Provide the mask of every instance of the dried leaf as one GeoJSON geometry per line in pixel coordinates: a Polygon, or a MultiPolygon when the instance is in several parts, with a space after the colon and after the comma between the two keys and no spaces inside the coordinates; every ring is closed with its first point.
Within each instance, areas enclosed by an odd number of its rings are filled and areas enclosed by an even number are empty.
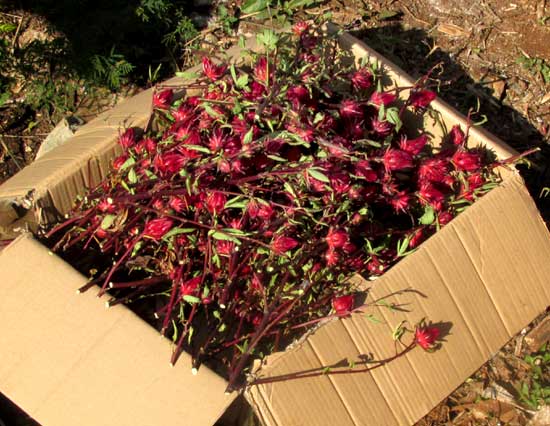
{"type": "Polygon", "coordinates": [[[447,35],[455,37],[466,37],[470,35],[470,32],[456,25],[448,23],[442,23],[437,26],[438,31],[447,35]]]}
{"type": "Polygon", "coordinates": [[[540,103],[543,104],[549,101],[550,101],[550,92],[547,93],[541,98],[540,103]]]}

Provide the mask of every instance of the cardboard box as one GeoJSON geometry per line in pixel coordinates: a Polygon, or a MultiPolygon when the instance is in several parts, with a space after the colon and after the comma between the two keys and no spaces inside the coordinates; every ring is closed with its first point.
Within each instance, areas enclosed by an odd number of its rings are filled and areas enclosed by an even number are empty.
{"type": "MultiPolygon", "coordinates": [[[[383,367],[366,374],[327,376],[279,382],[249,388],[247,395],[265,424],[282,426],[315,425],[411,425],[457,387],[510,338],[550,304],[550,290],[546,285],[550,272],[550,239],[544,224],[518,173],[503,169],[504,182],[472,206],[377,281],[364,283],[371,287],[368,300],[382,298],[405,305],[411,312],[391,312],[374,306],[368,311],[384,321],[375,325],[363,314],[325,324],[290,350],[269,356],[258,375],[267,377],[334,365],[372,353],[378,359],[394,354],[390,331],[405,318],[413,323],[424,317],[446,326],[449,332],[441,349],[432,355],[416,350],[383,367]]],[[[29,235],[18,237],[0,253],[0,390],[45,426],[83,425],[151,426],[158,424],[212,425],[237,395],[224,395],[225,382],[205,367],[193,377],[188,357],[183,356],[174,369],[169,367],[170,344],[125,307],[117,306],[106,311],[92,291],[79,296],[73,293],[86,279],[29,235]]],[[[115,142],[120,124],[143,125],[149,115],[151,94],[146,91],[86,125],[69,143],[52,151],[0,187],[0,224],[6,237],[12,235],[15,227],[46,222],[69,209],[75,195],[102,178],[116,149],[115,142]]],[[[359,56],[365,55],[384,64],[388,74],[400,85],[412,84],[405,73],[349,35],[340,36],[342,44],[359,56]]],[[[439,113],[425,125],[436,137],[443,132],[438,123],[465,125],[465,118],[439,100],[432,103],[439,113]]],[[[515,154],[508,146],[479,129],[470,130],[470,143],[485,143],[502,158],[515,154]]]]}

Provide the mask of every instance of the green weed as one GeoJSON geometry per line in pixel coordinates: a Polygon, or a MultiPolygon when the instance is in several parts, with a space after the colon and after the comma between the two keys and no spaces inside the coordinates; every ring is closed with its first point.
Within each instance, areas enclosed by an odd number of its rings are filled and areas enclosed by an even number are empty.
{"type": "Polygon", "coordinates": [[[537,410],[543,405],[550,404],[550,383],[549,379],[550,371],[550,345],[544,344],[536,353],[526,356],[525,361],[530,365],[530,370],[528,380],[523,381],[518,387],[518,393],[521,402],[531,409],[537,410]]]}

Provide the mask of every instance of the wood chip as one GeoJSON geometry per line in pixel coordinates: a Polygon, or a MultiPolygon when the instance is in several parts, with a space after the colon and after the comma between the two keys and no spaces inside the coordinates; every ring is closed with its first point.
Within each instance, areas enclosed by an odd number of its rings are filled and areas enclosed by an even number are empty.
{"type": "Polygon", "coordinates": [[[540,101],[541,104],[543,104],[549,101],[550,101],[550,92],[549,92],[545,94],[540,101]]]}
{"type": "Polygon", "coordinates": [[[470,35],[470,31],[468,31],[456,25],[448,23],[442,23],[437,26],[438,31],[447,35],[455,37],[466,37],[470,35]]]}
{"type": "Polygon", "coordinates": [[[498,100],[502,100],[505,96],[505,92],[507,85],[505,81],[503,80],[497,80],[492,83],[492,87],[494,91],[495,96],[498,100]]]}
{"type": "Polygon", "coordinates": [[[531,352],[538,351],[541,346],[547,342],[550,342],[550,317],[547,317],[530,332],[525,338],[525,342],[528,346],[531,352]]]}

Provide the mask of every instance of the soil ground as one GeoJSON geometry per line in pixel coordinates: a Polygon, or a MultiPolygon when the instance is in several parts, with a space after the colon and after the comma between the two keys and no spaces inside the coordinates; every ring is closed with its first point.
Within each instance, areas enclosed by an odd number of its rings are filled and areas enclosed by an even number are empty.
{"type": "MultiPolygon", "coordinates": [[[[477,111],[474,121],[484,121],[483,126],[520,152],[534,146],[542,149],[532,158],[533,166],[523,174],[544,218],[550,217],[550,200],[540,196],[542,188],[550,185],[550,6],[545,0],[383,0],[331,0],[301,13],[304,18],[326,11],[332,11],[334,21],[392,60],[414,77],[419,77],[434,67],[439,74],[441,98],[466,115],[470,110],[477,111]]],[[[518,387],[524,382],[532,379],[530,368],[524,357],[536,351],[550,336],[550,315],[544,314],[507,345],[462,386],[429,413],[416,426],[457,425],[500,425],[541,426],[545,424],[537,410],[526,406],[519,398],[518,387]]],[[[55,124],[49,115],[20,106],[15,92],[15,100],[0,106],[0,183],[26,164],[32,162],[39,143],[55,124]]],[[[116,102],[117,96],[106,93],[101,102],[82,93],[76,114],[87,119],[116,102]]],[[[10,417],[11,425],[28,426],[34,424],[5,401],[0,398],[0,419],[10,417]]],[[[17,37],[40,37],[44,25],[39,17],[14,13],[28,21],[17,37]]],[[[211,30],[207,35],[220,44],[228,41],[211,30]]],[[[548,386],[550,379],[547,371],[540,381],[548,386]]],[[[7,15],[0,17],[3,22],[16,19],[7,15]]],[[[526,327],[531,319],[525,318],[526,327]]]]}

